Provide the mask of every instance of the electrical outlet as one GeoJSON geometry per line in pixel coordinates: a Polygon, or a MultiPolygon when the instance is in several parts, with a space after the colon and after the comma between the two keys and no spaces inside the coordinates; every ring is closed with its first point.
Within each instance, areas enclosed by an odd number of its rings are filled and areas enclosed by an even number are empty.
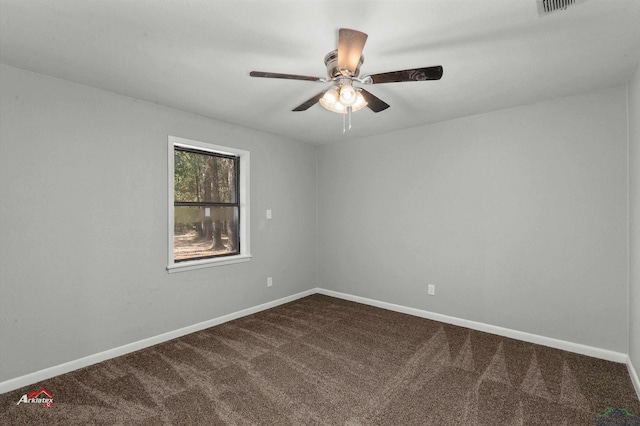
{"type": "Polygon", "coordinates": [[[435,295],[435,285],[431,284],[428,284],[428,294],[431,295],[435,295]]]}
{"type": "Polygon", "coordinates": [[[267,280],[267,287],[271,287],[273,285],[273,281],[272,277],[268,277],[267,280]]]}
{"type": "Polygon", "coordinates": [[[266,212],[266,219],[272,219],[272,211],[271,209],[267,209],[266,212]]]}

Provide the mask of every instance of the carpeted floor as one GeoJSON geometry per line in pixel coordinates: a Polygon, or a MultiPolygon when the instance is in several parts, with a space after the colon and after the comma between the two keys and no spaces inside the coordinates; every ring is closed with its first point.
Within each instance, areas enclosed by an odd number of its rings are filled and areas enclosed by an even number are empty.
{"type": "Polygon", "coordinates": [[[614,363],[320,295],[313,295],[275,308],[0,395],[0,425],[174,424],[231,425],[556,425],[594,425],[609,408],[619,409],[608,415],[635,420],[626,413],[640,414],[640,406],[625,365],[614,363]],[[54,398],[50,408],[41,403],[18,403],[22,396],[45,388],[54,398]]]}

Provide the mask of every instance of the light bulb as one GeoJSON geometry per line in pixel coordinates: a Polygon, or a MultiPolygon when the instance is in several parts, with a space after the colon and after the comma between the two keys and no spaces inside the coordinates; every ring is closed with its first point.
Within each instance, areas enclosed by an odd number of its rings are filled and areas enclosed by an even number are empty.
{"type": "Polygon", "coordinates": [[[356,101],[356,92],[353,86],[347,84],[342,86],[340,90],[340,101],[343,105],[348,106],[353,105],[356,101]]]}

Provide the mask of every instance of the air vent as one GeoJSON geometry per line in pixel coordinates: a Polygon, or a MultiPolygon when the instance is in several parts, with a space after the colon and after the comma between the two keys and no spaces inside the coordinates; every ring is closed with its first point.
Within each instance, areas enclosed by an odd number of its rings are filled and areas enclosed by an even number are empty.
{"type": "Polygon", "coordinates": [[[537,0],[538,8],[538,14],[541,16],[545,16],[551,13],[567,9],[568,7],[573,6],[577,4],[583,3],[587,0],[537,0]]]}

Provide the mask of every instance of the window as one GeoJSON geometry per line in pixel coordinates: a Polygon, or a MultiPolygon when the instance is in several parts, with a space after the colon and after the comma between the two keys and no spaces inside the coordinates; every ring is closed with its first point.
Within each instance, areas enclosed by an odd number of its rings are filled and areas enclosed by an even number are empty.
{"type": "Polygon", "coordinates": [[[250,260],[249,241],[249,184],[249,152],[170,136],[169,143],[169,263],[167,269],[171,272],[246,261],[250,260]]]}

